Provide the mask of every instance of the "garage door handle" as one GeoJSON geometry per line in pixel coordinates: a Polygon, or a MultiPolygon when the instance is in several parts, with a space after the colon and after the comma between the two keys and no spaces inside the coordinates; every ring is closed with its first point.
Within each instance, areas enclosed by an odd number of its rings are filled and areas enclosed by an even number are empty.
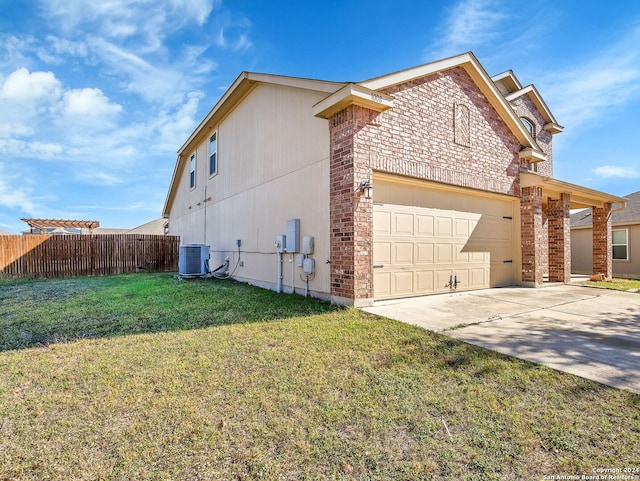
{"type": "Polygon", "coordinates": [[[378,268],[382,268],[385,266],[383,265],[373,265],[374,270],[375,269],[378,268]]]}
{"type": "Polygon", "coordinates": [[[503,263],[513,263],[513,260],[504,260],[503,263]]]}

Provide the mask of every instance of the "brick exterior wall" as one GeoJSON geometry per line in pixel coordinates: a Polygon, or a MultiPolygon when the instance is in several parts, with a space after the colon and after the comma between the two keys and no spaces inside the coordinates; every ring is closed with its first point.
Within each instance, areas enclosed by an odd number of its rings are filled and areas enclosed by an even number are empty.
{"type": "MultiPolygon", "coordinates": [[[[544,176],[553,176],[553,165],[552,134],[544,130],[545,121],[537,109],[528,95],[524,95],[514,100],[511,103],[515,110],[517,117],[525,117],[533,123],[535,128],[535,140],[546,155],[548,160],[537,163],[537,173],[544,176]]],[[[528,166],[525,162],[522,167],[527,168],[528,166]]]]}
{"type": "Polygon", "coordinates": [[[522,282],[536,287],[542,285],[543,281],[544,267],[537,251],[540,244],[544,237],[542,206],[542,189],[539,187],[526,187],[522,189],[521,208],[521,229],[522,251],[522,282]]]}
{"type": "MultiPolygon", "coordinates": [[[[330,151],[331,294],[334,298],[349,299],[360,305],[373,298],[373,241],[372,222],[373,202],[364,198],[358,188],[363,181],[371,181],[374,170],[481,190],[521,197],[523,282],[539,286],[549,266],[547,215],[543,211],[541,188],[521,189],[519,173],[521,164],[518,154],[521,145],[463,68],[457,67],[380,90],[394,97],[393,107],[381,114],[353,104],[329,118],[330,151]]],[[[552,175],[551,135],[543,130],[544,122],[528,96],[515,101],[517,113],[536,123],[538,142],[549,158],[537,172],[545,175],[552,175]]],[[[566,259],[565,242],[562,252],[553,250],[554,276],[558,276],[559,257],[566,259]]],[[[556,240],[556,224],[554,220],[552,239],[556,240]]],[[[554,207],[554,219],[558,216],[554,207]]]]}
{"type": "Polygon", "coordinates": [[[358,300],[371,298],[373,294],[372,249],[372,215],[373,201],[364,197],[358,188],[362,182],[371,181],[371,169],[369,165],[368,156],[363,154],[362,147],[357,144],[355,137],[377,113],[352,105],[329,118],[330,140],[330,204],[331,248],[330,254],[331,270],[331,295],[337,298],[358,300]]]}
{"type": "Polygon", "coordinates": [[[549,281],[569,283],[571,280],[571,256],[570,233],[570,196],[567,194],[561,194],[560,199],[548,199],[548,225],[549,259],[549,281]]]}
{"type": "Polygon", "coordinates": [[[607,204],[602,208],[592,207],[593,229],[593,269],[594,273],[601,273],[608,277],[612,277],[612,244],[611,221],[611,204],[607,204]]]}
{"type": "Polygon", "coordinates": [[[394,107],[378,115],[373,123],[365,127],[358,135],[358,141],[368,146],[372,169],[455,185],[516,196],[520,195],[519,174],[520,161],[518,157],[519,143],[463,68],[457,67],[425,77],[417,79],[382,90],[386,94],[394,96],[394,107]],[[456,106],[466,106],[469,113],[469,146],[456,143],[455,132],[456,106]]]}

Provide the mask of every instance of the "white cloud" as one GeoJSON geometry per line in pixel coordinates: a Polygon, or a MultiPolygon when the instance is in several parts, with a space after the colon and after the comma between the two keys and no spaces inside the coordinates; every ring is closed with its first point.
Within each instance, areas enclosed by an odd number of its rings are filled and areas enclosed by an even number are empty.
{"type": "Polygon", "coordinates": [[[100,89],[94,88],[85,88],[81,89],[68,90],[63,96],[64,114],[68,116],[75,116],[99,118],[103,122],[105,117],[110,117],[122,111],[122,106],[109,100],[100,89]]]}
{"type": "Polygon", "coordinates": [[[76,179],[85,183],[102,186],[111,186],[125,183],[125,179],[113,173],[109,173],[102,171],[97,171],[93,169],[90,169],[85,171],[79,172],[76,179]]]}
{"type": "Polygon", "coordinates": [[[608,178],[640,178],[640,172],[635,169],[636,168],[623,166],[606,165],[604,166],[598,167],[590,170],[599,177],[608,178]]]}
{"type": "Polygon", "coordinates": [[[553,108],[554,114],[561,123],[575,128],[602,115],[609,110],[640,96],[640,27],[635,28],[616,37],[620,40],[604,48],[587,62],[573,66],[555,76],[548,79],[549,86],[545,90],[545,94],[553,108]]]}
{"type": "Polygon", "coordinates": [[[198,108],[199,102],[203,97],[202,92],[195,91],[188,94],[186,102],[183,102],[177,110],[167,110],[162,112],[158,117],[157,121],[149,126],[154,130],[160,134],[155,136],[162,140],[157,147],[175,152],[185,140],[197,124],[196,116],[198,108]]]}
{"type": "Polygon", "coordinates": [[[430,60],[446,57],[474,49],[495,39],[500,31],[499,26],[509,19],[504,12],[506,10],[499,0],[462,0],[448,10],[448,14],[443,24],[443,31],[439,39],[427,51],[430,60]]]}
{"type": "Polygon", "coordinates": [[[30,188],[25,183],[20,181],[18,175],[9,173],[0,163],[0,206],[16,209],[29,215],[34,215],[38,210],[38,208],[32,199],[32,194],[30,188]]]}
{"type": "Polygon", "coordinates": [[[92,31],[104,38],[121,41],[136,39],[139,51],[152,51],[160,47],[163,40],[168,34],[190,23],[203,25],[213,9],[219,5],[220,0],[142,0],[134,2],[127,0],[96,1],[92,0],[49,0],[44,6],[44,11],[58,21],[63,30],[68,33],[79,30],[92,31]]]}
{"type": "Polygon", "coordinates": [[[31,103],[53,101],[60,97],[62,88],[60,83],[52,72],[35,72],[31,73],[25,68],[21,68],[8,75],[0,89],[0,99],[16,103],[31,103]]]}

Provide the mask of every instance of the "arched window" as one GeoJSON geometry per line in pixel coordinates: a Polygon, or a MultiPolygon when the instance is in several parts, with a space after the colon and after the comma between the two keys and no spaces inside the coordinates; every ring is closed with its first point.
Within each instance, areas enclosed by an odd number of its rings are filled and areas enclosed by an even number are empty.
{"type": "Polygon", "coordinates": [[[520,119],[523,124],[535,140],[535,127],[532,121],[524,117],[520,117],[520,119]]]}

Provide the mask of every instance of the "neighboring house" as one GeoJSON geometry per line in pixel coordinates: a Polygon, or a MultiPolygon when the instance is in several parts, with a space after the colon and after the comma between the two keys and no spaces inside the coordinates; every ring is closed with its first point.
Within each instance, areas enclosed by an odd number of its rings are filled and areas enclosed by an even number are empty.
{"type": "Polygon", "coordinates": [[[126,232],[129,234],[154,235],[167,235],[167,227],[168,221],[164,218],[159,218],[154,220],[132,229],[126,232]]]}
{"type": "Polygon", "coordinates": [[[76,234],[90,234],[100,225],[98,221],[51,219],[21,218],[25,222],[29,225],[29,231],[22,234],[51,234],[55,235],[76,234]]]}
{"type": "Polygon", "coordinates": [[[74,234],[129,234],[152,235],[167,235],[167,220],[163,218],[159,218],[132,229],[110,228],[99,227],[99,221],[66,220],[52,219],[20,219],[28,224],[30,229],[22,234],[51,234],[55,235],[74,234]]]}
{"type": "Polygon", "coordinates": [[[625,199],[553,179],[552,137],[563,130],[533,85],[523,87],[511,70],[491,78],[471,52],[465,54],[357,83],[343,83],[243,72],[180,148],[163,213],[169,220],[169,234],[181,236],[181,242],[211,245],[211,267],[219,266],[228,257],[233,278],[269,288],[300,292],[308,287],[312,295],[355,306],[371,304],[375,300],[511,285],[541,286],[544,280],[570,282],[570,209],[592,207],[601,249],[594,249],[594,264],[604,272],[611,272],[608,217],[612,204],[625,199]],[[294,248],[278,255],[275,245],[279,235],[295,232],[291,219],[299,219],[300,245],[306,236],[314,237],[315,274],[305,276],[294,248]]]}
{"type": "MultiPolygon", "coordinates": [[[[616,277],[640,279],[640,191],[626,196],[628,200],[625,210],[614,210],[611,216],[612,232],[612,274],[616,277]]],[[[572,214],[571,219],[572,269],[576,274],[589,274],[598,273],[598,269],[594,269],[592,260],[593,240],[592,218],[591,211],[583,210],[572,214]]]]}

